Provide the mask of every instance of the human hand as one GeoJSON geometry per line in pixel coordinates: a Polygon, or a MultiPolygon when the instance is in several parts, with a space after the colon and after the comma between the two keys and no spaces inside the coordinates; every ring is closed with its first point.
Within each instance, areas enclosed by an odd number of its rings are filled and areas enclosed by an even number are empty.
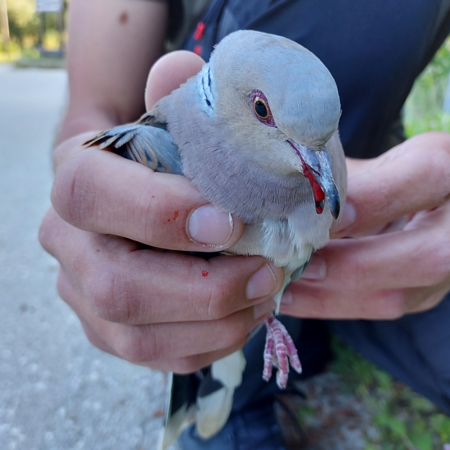
{"type": "MultiPolygon", "coordinates": [[[[78,315],[91,342],[99,348],[127,360],[154,368],[182,373],[191,372],[231,353],[245,344],[249,332],[271,314],[273,307],[272,295],[280,289],[284,277],[282,270],[260,257],[217,256],[207,261],[200,257],[173,252],[163,252],[158,249],[204,252],[221,251],[235,244],[243,233],[244,223],[212,208],[185,177],[152,172],[149,168],[97,148],[85,149],[80,145],[94,134],[88,133],[76,136],[61,144],[54,152],[55,178],[52,194],[53,209],[49,211],[41,227],[40,240],[44,248],[59,260],[61,267],[58,279],[58,292],[78,315]]],[[[199,70],[204,61],[188,52],[175,52],[161,59],[151,71],[147,84],[146,103],[149,107],[199,70]]]]}
{"type": "Polygon", "coordinates": [[[341,319],[395,319],[409,313],[424,311],[437,305],[450,289],[450,134],[433,132],[420,135],[410,139],[377,158],[370,160],[348,160],[349,178],[347,203],[343,216],[334,233],[334,239],[349,236],[356,238],[333,240],[324,248],[318,251],[301,279],[291,284],[284,295],[281,313],[299,317],[341,319]]]}

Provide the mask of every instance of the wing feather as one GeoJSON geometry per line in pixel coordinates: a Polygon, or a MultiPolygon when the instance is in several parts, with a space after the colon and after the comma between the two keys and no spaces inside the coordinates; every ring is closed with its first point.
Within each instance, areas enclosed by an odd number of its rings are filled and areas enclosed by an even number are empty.
{"type": "Polygon", "coordinates": [[[84,144],[87,147],[98,145],[100,149],[112,149],[118,154],[126,158],[147,166],[153,170],[164,173],[169,173],[183,175],[182,163],[178,148],[172,139],[171,135],[165,128],[165,124],[157,123],[152,115],[147,113],[137,123],[121,125],[106,131],[102,132],[84,144]]]}

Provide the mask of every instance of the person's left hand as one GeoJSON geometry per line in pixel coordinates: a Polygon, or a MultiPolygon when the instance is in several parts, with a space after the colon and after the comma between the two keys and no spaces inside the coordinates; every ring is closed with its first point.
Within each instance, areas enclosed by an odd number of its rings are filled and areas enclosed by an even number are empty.
{"type": "Polygon", "coordinates": [[[409,313],[424,311],[438,305],[450,289],[450,134],[434,132],[420,135],[408,140],[379,157],[371,160],[348,160],[349,178],[348,195],[343,217],[332,238],[353,237],[349,239],[334,239],[327,246],[316,253],[301,279],[290,285],[283,297],[281,313],[304,318],[355,319],[395,319],[409,313]]]}

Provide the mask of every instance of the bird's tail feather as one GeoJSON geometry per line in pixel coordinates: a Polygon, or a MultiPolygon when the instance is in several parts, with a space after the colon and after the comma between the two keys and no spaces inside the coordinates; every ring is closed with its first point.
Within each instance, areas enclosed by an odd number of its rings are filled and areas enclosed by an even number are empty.
{"type": "Polygon", "coordinates": [[[186,427],[195,422],[198,435],[205,439],[212,437],[221,430],[227,421],[231,412],[235,390],[242,382],[242,377],[246,363],[244,353],[240,350],[214,363],[208,368],[189,375],[170,374],[169,379],[165,423],[158,444],[158,450],[165,450],[174,442],[186,427]]]}

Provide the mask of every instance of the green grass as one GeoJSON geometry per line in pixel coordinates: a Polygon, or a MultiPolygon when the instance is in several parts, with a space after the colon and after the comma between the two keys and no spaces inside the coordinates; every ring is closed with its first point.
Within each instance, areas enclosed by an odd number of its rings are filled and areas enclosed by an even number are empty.
{"type": "Polygon", "coordinates": [[[330,371],[339,375],[343,382],[344,389],[355,394],[358,399],[362,400],[371,413],[373,422],[379,432],[376,442],[367,438],[366,450],[430,450],[441,449],[444,443],[450,442],[450,418],[442,413],[434,404],[401,383],[393,379],[389,374],[373,365],[336,339],[333,340],[333,347],[336,357],[330,371]]]}

